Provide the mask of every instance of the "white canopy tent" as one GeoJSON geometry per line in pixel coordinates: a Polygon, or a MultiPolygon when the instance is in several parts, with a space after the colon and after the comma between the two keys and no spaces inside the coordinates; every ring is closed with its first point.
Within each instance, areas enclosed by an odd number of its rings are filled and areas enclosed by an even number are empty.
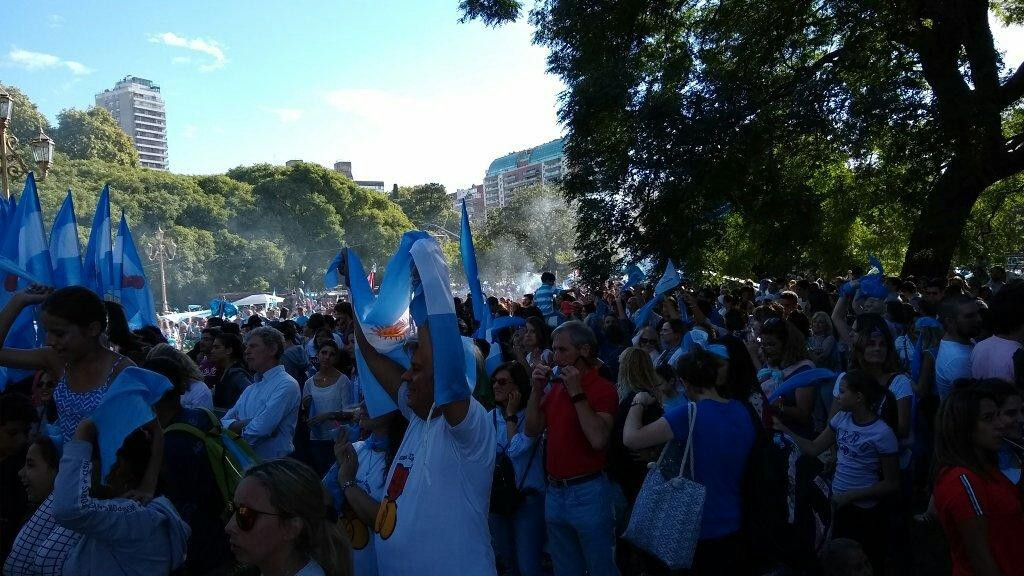
{"type": "Polygon", "coordinates": [[[234,306],[245,306],[260,305],[277,304],[283,302],[284,298],[273,295],[265,294],[255,294],[233,302],[234,306]]]}

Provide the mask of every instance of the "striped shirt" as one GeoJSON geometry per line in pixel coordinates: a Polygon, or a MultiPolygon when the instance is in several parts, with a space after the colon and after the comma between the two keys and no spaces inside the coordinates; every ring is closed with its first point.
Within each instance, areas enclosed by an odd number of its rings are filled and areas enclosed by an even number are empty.
{"type": "Polygon", "coordinates": [[[547,317],[554,315],[555,311],[553,303],[555,297],[560,290],[552,284],[543,284],[534,292],[534,305],[538,307],[544,316],[547,317]]]}

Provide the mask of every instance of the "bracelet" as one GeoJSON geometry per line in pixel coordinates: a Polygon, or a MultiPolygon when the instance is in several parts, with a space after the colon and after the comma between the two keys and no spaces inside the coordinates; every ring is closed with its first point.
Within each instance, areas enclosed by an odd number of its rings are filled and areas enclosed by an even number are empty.
{"type": "Polygon", "coordinates": [[[630,408],[638,406],[644,406],[642,403],[638,402],[633,402],[632,404],[631,402],[630,408]]]}
{"type": "Polygon", "coordinates": [[[341,490],[343,494],[348,488],[355,486],[358,487],[358,483],[354,480],[351,480],[346,482],[341,486],[341,490]]]}
{"type": "Polygon", "coordinates": [[[581,392],[571,396],[571,402],[574,404],[587,401],[587,397],[585,393],[581,392]]]}

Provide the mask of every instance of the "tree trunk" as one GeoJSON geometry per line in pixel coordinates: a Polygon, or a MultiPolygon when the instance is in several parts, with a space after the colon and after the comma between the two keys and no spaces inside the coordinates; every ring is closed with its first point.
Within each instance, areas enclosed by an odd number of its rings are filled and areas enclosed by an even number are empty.
{"type": "Polygon", "coordinates": [[[939,177],[927,198],[912,232],[902,271],[903,276],[913,275],[917,278],[947,278],[954,254],[961,240],[966,223],[977,200],[983,191],[994,182],[989,163],[974,153],[970,158],[958,157],[953,159],[943,174],[939,177]]]}

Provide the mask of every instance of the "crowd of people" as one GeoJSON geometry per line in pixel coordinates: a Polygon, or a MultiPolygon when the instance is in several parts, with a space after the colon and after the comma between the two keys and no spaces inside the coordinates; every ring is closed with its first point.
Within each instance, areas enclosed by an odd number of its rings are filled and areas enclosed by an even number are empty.
{"type": "MultiPolygon", "coordinates": [[[[936,522],[945,534],[951,571],[957,575],[1024,575],[1024,440],[1024,285],[996,267],[965,278],[900,278],[855,272],[833,279],[810,273],[657,292],[654,285],[606,282],[598,289],[559,289],[553,272],[542,273],[537,290],[518,299],[487,297],[490,318],[514,320],[476,340],[473,395],[440,405],[435,402],[435,349],[443,341],[423,324],[413,329],[407,364],[373,346],[349,301],[324,310],[280,310],[233,321],[216,316],[197,323],[184,350],[154,326],[131,332],[118,305],[79,287],[18,292],[0,312],[0,343],[24,308],[37,305],[47,345],[35,350],[0,348],[9,383],[0,397],[0,553],[4,575],[75,574],[451,575],[914,574],[920,527],[936,522]],[[154,419],[127,435],[108,474],[102,476],[94,414],[114,382],[132,365],[162,375],[172,386],[152,407],[154,419]],[[371,415],[365,402],[372,385],[393,401],[394,410],[371,415]],[[657,490],[691,506],[698,512],[682,514],[655,498],[657,490]],[[693,550],[682,569],[660,552],[666,547],[693,550]]],[[[469,297],[453,299],[459,332],[472,339],[480,323],[469,297]]]]}

